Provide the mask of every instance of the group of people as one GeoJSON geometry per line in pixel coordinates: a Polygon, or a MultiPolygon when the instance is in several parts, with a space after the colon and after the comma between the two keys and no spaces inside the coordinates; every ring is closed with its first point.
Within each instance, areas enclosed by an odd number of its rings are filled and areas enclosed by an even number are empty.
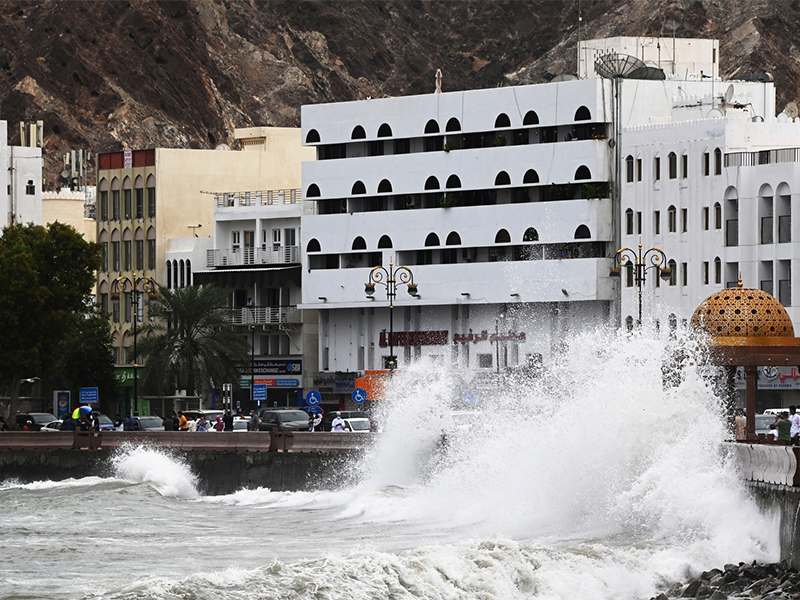
{"type": "MultiPolygon", "coordinates": [[[[770,426],[770,431],[767,435],[767,439],[771,439],[789,445],[800,445],[800,416],[795,405],[790,405],[788,411],[783,411],[775,416],[775,421],[770,426]]],[[[735,417],[737,439],[745,439],[745,420],[743,411],[739,409],[735,417]]]]}

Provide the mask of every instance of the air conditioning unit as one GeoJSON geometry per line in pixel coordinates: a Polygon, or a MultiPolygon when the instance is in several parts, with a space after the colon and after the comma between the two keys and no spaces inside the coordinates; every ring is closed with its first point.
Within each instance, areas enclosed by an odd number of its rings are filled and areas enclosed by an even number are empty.
{"type": "Polygon", "coordinates": [[[405,201],[405,207],[408,208],[415,208],[416,204],[415,199],[414,197],[409,195],[410,196],[406,196],[405,201]]]}

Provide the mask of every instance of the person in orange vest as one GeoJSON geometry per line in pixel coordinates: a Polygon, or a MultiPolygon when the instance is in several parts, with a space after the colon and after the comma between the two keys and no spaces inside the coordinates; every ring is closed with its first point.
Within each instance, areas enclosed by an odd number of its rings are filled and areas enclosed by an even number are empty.
{"type": "Polygon", "coordinates": [[[182,411],[178,411],[179,421],[179,431],[188,431],[189,429],[188,422],[182,411]]]}

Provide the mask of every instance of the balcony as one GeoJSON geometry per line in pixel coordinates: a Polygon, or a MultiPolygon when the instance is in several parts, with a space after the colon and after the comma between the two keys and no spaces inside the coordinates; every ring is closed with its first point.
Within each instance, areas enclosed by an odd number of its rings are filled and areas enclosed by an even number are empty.
{"type": "Polygon", "coordinates": [[[233,207],[238,206],[242,207],[261,206],[292,204],[299,204],[302,200],[302,194],[301,189],[279,189],[275,190],[265,190],[241,192],[236,192],[214,193],[215,204],[217,208],[233,207]]]}
{"type": "Polygon", "coordinates": [[[300,263],[300,246],[284,246],[275,248],[217,249],[207,250],[207,267],[252,266],[259,265],[287,265],[300,263]]]}
{"type": "Polygon", "coordinates": [[[235,325],[268,325],[291,324],[301,324],[301,311],[295,306],[283,306],[281,307],[256,307],[251,309],[247,308],[239,308],[225,309],[224,311],[227,315],[230,322],[235,325]]]}

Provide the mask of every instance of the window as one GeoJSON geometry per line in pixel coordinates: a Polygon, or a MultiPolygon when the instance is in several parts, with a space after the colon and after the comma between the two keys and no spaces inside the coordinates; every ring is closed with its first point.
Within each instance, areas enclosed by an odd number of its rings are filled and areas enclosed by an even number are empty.
{"type": "Polygon", "coordinates": [[[235,252],[239,250],[241,246],[241,231],[231,231],[231,246],[234,251],[235,252]]]}
{"type": "Polygon", "coordinates": [[[393,144],[394,146],[394,154],[406,154],[410,153],[410,139],[400,139],[398,140],[394,140],[393,144]]]}
{"type": "Polygon", "coordinates": [[[147,239],[147,245],[148,269],[156,269],[156,240],[152,239],[147,239]]]}
{"type": "Polygon", "coordinates": [[[119,190],[112,190],[112,220],[117,221],[120,219],[120,194],[119,190]]]}
{"type": "Polygon", "coordinates": [[[501,128],[510,127],[511,125],[509,117],[505,113],[501,113],[496,119],[495,124],[495,128],[501,128]]]}
{"type": "Polygon", "coordinates": [[[702,271],[702,281],[703,285],[708,285],[709,283],[709,264],[708,260],[703,262],[702,271]]]}
{"type": "Polygon", "coordinates": [[[120,247],[118,241],[112,241],[112,271],[116,272],[120,270],[120,247]]]}
{"type": "Polygon", "coordinates": [[[660,235],[660,211],[654,211],[654,232],[656,235],[660,235]]]}
{"type": "Polygon", "coordinates": [[[124,270],[130,271],[132,268],[131,241],[127,240],[123,242],[123,258],[124,270]]]}
{"type": "Polygon", "coordinates": [[[316,143],[320,143],[320,137],[318,131],[312,128],[307,134],[306,141],[307,144],[316,143]]]}
{"type": "Polygon", "coordinates": [[[631,236],[634,232],[634,215],[632,209],[626,209],[626,234],[631,236]]]}
{"type": "Polygon", "coordinates": [[[384,141],[382,140],[368,142],[368,147],[367,156],[384,156],[384,141]]]}
{"type": "Polygon", "coordinates": [[[626,182],[630,183],[634,181],[634,158],[630,155],[626,157],[626,182]]]}
{"type": "Polygon", "coordinates": [[[719,257],[714,258],[714,280],[715,284],[721,284],[722,276],[721,265],[721,261],[719,257]]]}
{"type": "Polygon", "coordinates": [[[660,180],[660,157],[655,157],[654,160],[654,180],[656,181],[660,180]]]}
{"type": "Polygon", "coordinates": [[[682,160],[681,169],[682,167],[681,177],[684,179],[688,178],[688,155],[684,154],[682,156],[682,160]]]}
{"type": "Polygon", "coordinates": [[[677,272],[676,263],[674,260],[670,260],[668,264],[670,278],[669,279],[669,286],[677,286],[677,272]]]}
{"type": "Polygon", "coordinates": [[[377,137],[392,137],[392,129],[387,123],[383,123],[378,130],[377,137]]]}
{"type": "Polygon", "coordinates": [[[703,229],[707,231],[709,230],[710,226],[710,211],[709,207],[703,207],[703,229]]]}
{"type": "Polygon", "coordinates": [[[722,171],[722,157],[721,152],[719,148],[714,150],[714,175],[721,175],[722,171]]]}
{"type": "Polygon", "coordinates": [[[131,189],[124,189],[123,192],[124,216],[125,219],[130,219],[132,216],[132,198],[131,189]]]}
{"type": "Polygon", "coordinates": [[[676,232],[677,228],[677,212],[675,206],[670,206],[668,209],[668,232],[672,233],[676,232]]]}
{"type": "Polygon", "coordinates": [[[670,152],[668,156],[668,173],[669,179],[677,179],[677,156],[674,152],[670,152]]]}
{"type": "Polygon", "coordinates": [[[136,246],[136,254],[135,267],[138,271],[144,269],[144,240],[136,240],[135,244],[136,246]]]}
{"type": "Polygon", "coordinates": [[[722,211],[720,203],[715,203],[714,207],[714,211],[715,229],[722,229],[722,211]]]}
{"type": "Polygon", "coordinates": [[[642,181],[642,159],[637,157],[636,162],[636,179],[637,183],[642,181]]]}
{"type": "Polygon", "coordinates": [[[272,243],[273,249],[278,249],[281,245],[281,229],[272,229],[272,243]]]}
{"type": "Polygon", "coordinates": [[[112,302],[112,320],[115,324],[120,322],[120,303],[119,298],[115,298],[112,302]]]}
{"type": "Polygon", "coordinates": [[[637,234],[640,235],[642,234],[642,212],[637,210],[636,215],[636,222],[637,234]]]}
{"type": "Polygon", "coordinates": [[[688,208],[681,208],[681,232],[686,234],[688,227],[688,208]]]}
{"type": "Polygon", "coordinates": [[[703,176],[710,176],[710,154],[704,151],[702,159],[702,168],[703,176]]]}
{"type": "Polygon", "coordinates": [[[681,285],[685,287],[686,286],[688,285],[688,264],[684,262],[685,263],[681,263],[681,285]]]}
{"type": "Polygon", "coordinates": [[[493,368],[493,355],[489,353],[482,353],[477,355],[479,368],[493,368]]]}
{"type": "Polygon", "coordinates": [[[139,219],[143,218],[144,214],[144,188],[136,188],[135,191],[136,206],[135,207],[135,218],[139,219]]]}
{"type": "Polygon", "coordinates": [[[363,127],[358,124],[353,130],[350,138],[354,140],[359,139],[366,139],[366,135],[365,131],[363,127]]]}
{"type": "Polygon", "coordinates": [[[104,242],[102,246],[103,246],[103,260],[101,270],[104,272],[108,272],[108,260],[109,246],[108,242],[104,242]]]}
{"type": "Polygon", "coordinates": [[[108,191],[102,191],[99,193],[100,209],[100,221],[108,221],[108,191]]]}
{"type": "Polygon", "coordinates": [[[35,185],[33,181],[34,180],[28,180],[26,184],[26,195],[35,195],[35,185]]]}
{"type": "Polygon", "coordinates": [[[155,187],[147,187],[148,209],[148,217],[153,219],[156,215],[156,192],[155,187]]]}

